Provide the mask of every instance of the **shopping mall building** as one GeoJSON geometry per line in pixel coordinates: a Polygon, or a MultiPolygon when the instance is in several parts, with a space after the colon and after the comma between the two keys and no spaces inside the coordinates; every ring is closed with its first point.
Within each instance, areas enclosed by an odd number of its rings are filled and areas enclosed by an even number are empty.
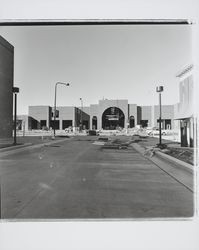
{"type": "MultiPolygon", "coordinates": [[[[78,128],[83,124],[83,128],[88,129],[98,129],[113,130],[119,128],[133,128],[137,126],[146,127],[159,127],[159,105],[151,106],[142,106],[135,104],[129,104],[127,100],[112,100],[105,99],[99,100],[98,104],[92,104],[89,106],[81,108],[79,107],[66,106],[56,108],[56,119],[54,122],[54,111],[53,107],[47,106],[29,106],[28,115],[22,116],[18,116],[18,129],[24,130],[42,129],[43,127],[52,128],[59,130],[63,130],[69,127],[78,128]]],[[[192,147],[198,143],[194,138],[197,138],[197,130],[198,118],[194,115],[193,76],[193,65],[186,67],[176,75],[179,80],[179,103],[172,105],[162,105],[162,128],[175,130],[179,135],[179,141],[181,142],[181,146],[188,146],[192,147]]]]}
{"type": "MultiPolygon", "coordinates": [[[[157,127],[159,123],[159,106],[139,106],[135,104],[129,104],[127,100],[111,100],[105,99],[103,100],[99,100],[98,104],[92,104],[89,106],[81,108],[65,106],[56,108],[56,119],[54,122],[54,111],[53,107],[47,106],[29,106],[29,110],[28,115],[26,118],[18,116],[18,121],[23,120],[26,124],[26,130],[39,129],[43,127],[54,128],[54,125],[57,130],[61,130],[65,129],[69,127],[79,127],[82,123],[84,128],[89,129],[97,129],[114,130],[120,128],[132,128],[138,125],[145,127],[157,127]]],[[[173,129],[174,125],[174,105],[162,105],[162,129],[173,129]]]]}

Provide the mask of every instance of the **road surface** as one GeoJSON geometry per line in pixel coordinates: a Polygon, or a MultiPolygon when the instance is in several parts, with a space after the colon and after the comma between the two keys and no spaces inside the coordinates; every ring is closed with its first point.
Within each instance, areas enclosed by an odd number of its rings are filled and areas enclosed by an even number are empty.
{"type": "Polygon", "coordinates": [[[189,217],[193,216],[193,193],[183,185],[174,179],[148,159],[136,151],[131,146],[127,149],[103,149],[102,146],[93,144],[95,137],[83,136],[81,137],[75,137],[67,141],[44,147],[37,149],[28,150],[15,154],[2,157],[0,161],[1,169],[1,215],[3,219],[95,219],[119,219],[189,217]]]}

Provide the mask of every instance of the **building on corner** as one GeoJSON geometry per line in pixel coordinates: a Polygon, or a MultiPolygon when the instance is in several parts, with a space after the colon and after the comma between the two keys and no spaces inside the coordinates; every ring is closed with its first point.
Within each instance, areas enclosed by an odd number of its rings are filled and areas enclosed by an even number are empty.
{"type": "Polygon", "coordinates": [[[13,95],[12,90],[13,86],[14,64],[14,47],[7,41],[1,36],[0,37],[0,138],[8,138],[12,137],[13,123],[13,95]]]}
{"type": "Polygon", "coordinates": [[[179,103],[175,105],[175,119],[179,122],[181,147],[186,147],[188,146],[193,147],[195,142],[194,143],[194,138],[197,138],[196,133],[197,129],[197,121],[195,116],[194,115],[194,93],[193,72],[193,65],[189,65],[189,66],[185,68],[178,73],[176,77],[179,79],[179,99],[180,97],[179,103]]]}

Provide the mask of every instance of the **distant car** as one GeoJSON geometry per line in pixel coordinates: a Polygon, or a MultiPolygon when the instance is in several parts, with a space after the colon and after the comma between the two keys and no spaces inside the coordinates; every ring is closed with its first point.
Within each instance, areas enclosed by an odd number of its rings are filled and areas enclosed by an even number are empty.
{"type": "MultiPolygon", "coordinates": [[[[148,135],[152,136],[155,135],[159,135],[159,128],[153,128],[152,130],[148,132],[148,135]]],[[[167,130],[163,130],[162,128],[161,133],[161,135],[167,135],[168,133],[168,131],[167,130]]]]}
{"type": "Polygon", "coordinates": [[[87,134],[93,136],[98,136],[99,135],[99,131],[95,130],[88,130],[87,134]]]}
{"type": "Polygon", "coordinates": [[[137,135],[138,133],[139,137],[144,138],[148,137],[148,133],[147,133],[146,129],[141,128],[139,129],[137,135]]]}
{"type": "Polygon", "coordinates": [[[49,128],[46,126],[42,126],[42,130],[45,131],[49,131],[49,128]]]}

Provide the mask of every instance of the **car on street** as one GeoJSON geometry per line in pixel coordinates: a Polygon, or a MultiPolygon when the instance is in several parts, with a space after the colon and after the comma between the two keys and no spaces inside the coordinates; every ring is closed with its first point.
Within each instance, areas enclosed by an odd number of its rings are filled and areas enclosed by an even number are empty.
{"type": "Polygon", "coordinates": [[[142,128],[140,128],[137,133],[138,134],[140,138],[144,138],[148,137],[148,133],[147,133],[146,129],[142,128]]]}
{"type": "MultiPolygon", "coordinates": [[[[159,128],[155,127],[151,129],[149,129],[147,130],[147,134],[150,136],[159,135],[159,128]]],[[[167,135],[169,133],[168,130],[166,130],[162,129],[161,132],[162,135],[167,135]]]]}
{"type": "Polygon", "coordinates": [[[99,136],[99,131],[97,130],[88,130],[87,133],[87,135],[95,136],[99,136]]]}

